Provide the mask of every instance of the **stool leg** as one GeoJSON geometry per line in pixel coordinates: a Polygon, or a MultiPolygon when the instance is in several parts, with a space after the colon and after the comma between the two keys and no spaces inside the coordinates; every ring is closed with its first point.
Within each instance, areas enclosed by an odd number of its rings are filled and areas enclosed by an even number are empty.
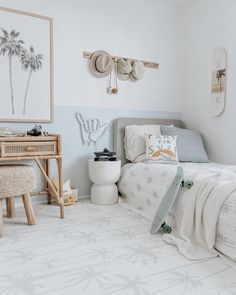
{"type": "Polygon", "coordinates": [[[14,198],[12,197],[8,197],[10,198],[6,198],[7,215],[7,218],[13,218],[15,215],[15,211],[14,198]]]}
{"type": "Polygon", "coordinates": [[[4,199],[0,198],[0,238],[3,234],[3,219],[2,204],[2,200],[4,199]]]}
{"type": "Polygon", "coordinates": [[[24,205],[25,211],[27,218],[29,226],[30,225],[34,225],[35,223],[35,218],[34,211],[32,206],[30,194],[28,193],[27,193],[23,195],[22,196],[23,201],[24,205]]]}

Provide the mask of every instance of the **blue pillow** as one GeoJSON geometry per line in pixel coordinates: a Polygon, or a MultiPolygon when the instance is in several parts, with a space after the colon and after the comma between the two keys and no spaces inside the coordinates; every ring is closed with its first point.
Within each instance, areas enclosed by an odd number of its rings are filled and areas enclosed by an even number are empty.
{"type": "Polygon", "coordinates": [[[204,163],[209,162],[207,155],[205,151],[204,147],[200,133],[197,132],[192,130],[187,129],[183,129],[175,127],[161,126],[161,128],[163,135],[173,136],[177,136],[177,149],[178,157],[180,162],[191,162],[204,163]]]}

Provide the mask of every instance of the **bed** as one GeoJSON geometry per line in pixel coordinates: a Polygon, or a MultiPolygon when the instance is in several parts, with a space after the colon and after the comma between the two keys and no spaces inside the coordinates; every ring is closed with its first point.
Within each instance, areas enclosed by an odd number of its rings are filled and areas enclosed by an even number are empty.
{"type": "MultiPolygon", "coordinates": [[[[152,119],[127,118],[120,118],[115,121],[114,128],[114,144],[115,150],[122,163],[122,175],[119,182],[118,187],[121,194],[120,203],[123,206],[150,220],[150,225],[160,201],[159,196],[163,194],[166,189],[166,186],[158,186],[158,182],[162,176],[157,172],[161,170],[163,176],[162,183],[169,183],[172,176],[168,171],[169,167],[174,165],[160,164],[131,163],[125,158],[124,141],[124,130],[126,125],[151,125],[155,124],[160,125],[172,125],[183,128],[184,127],[182,122],[178,120],[152,119]]],[[[215,242],[214,246],[216,250],[230,258],[236,261],[236,192],[232,192],[224,201],[219,213],[216,231],[215,242]]],[[[202,171],[211,169],[215,171],[225,171],[232,174],[236,173],[236,166],[229,166],[211,162],[209,163],[180,163],[186,173],[190,173],[192,171],[202,171]]],[[[173,209],[170,213],[168,218],[172,219],[175,213],[173,209]]]]}

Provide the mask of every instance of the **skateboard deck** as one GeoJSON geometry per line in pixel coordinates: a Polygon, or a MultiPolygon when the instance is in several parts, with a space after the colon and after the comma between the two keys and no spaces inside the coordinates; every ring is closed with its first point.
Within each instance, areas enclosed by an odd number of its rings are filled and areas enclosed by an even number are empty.
{"type": "Polygon", "coordinates": [[[165,194],[155,215],[153,219],[153,220],[151,228],[151,234],[155,234],[159,231],[160,227],[163,233],[170,233],[171,231],[171,227],[164,223],[165,219],[175,200],[181,187],[185,187],[189,189],[193,186],[193,182],[188,180],[184,180],[184,175],[183,168],[179,166],[178,165],[176,174],[170,186],[165,194]]]}
{"type": "Polygon", "coordinates": [[[225,49],[221,47],[219,47],[214,50],[212,62],[212,88],[211,103],[212,115],[215,117],[219,116],[223,112],[225,108],[226,95],[226,91],[227,69],[227,53],[225,49]]]}

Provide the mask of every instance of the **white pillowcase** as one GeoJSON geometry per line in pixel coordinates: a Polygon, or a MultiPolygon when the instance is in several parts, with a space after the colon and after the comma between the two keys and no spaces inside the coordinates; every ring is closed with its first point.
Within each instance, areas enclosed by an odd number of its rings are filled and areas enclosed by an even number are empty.
{"type": "Polygon", "coordinates": [[[149,134],[161,135],[161,130],[160,125],[127,125],[125,129],[125,135],[124,139],[125,147],[126,158],[132,162],[141,162],[146,160],[146,142],[145,137],[148,133],[149,134]]]}
{"type": "Polygon", "coordinates": [[[156,135],[148,134],[150,135],[146,135],[146,158],[149,163],[156,162],[154,163],[173,164],[177,164],[178,162],[177,148],[176,145],[177,136],[156,135]]]}

